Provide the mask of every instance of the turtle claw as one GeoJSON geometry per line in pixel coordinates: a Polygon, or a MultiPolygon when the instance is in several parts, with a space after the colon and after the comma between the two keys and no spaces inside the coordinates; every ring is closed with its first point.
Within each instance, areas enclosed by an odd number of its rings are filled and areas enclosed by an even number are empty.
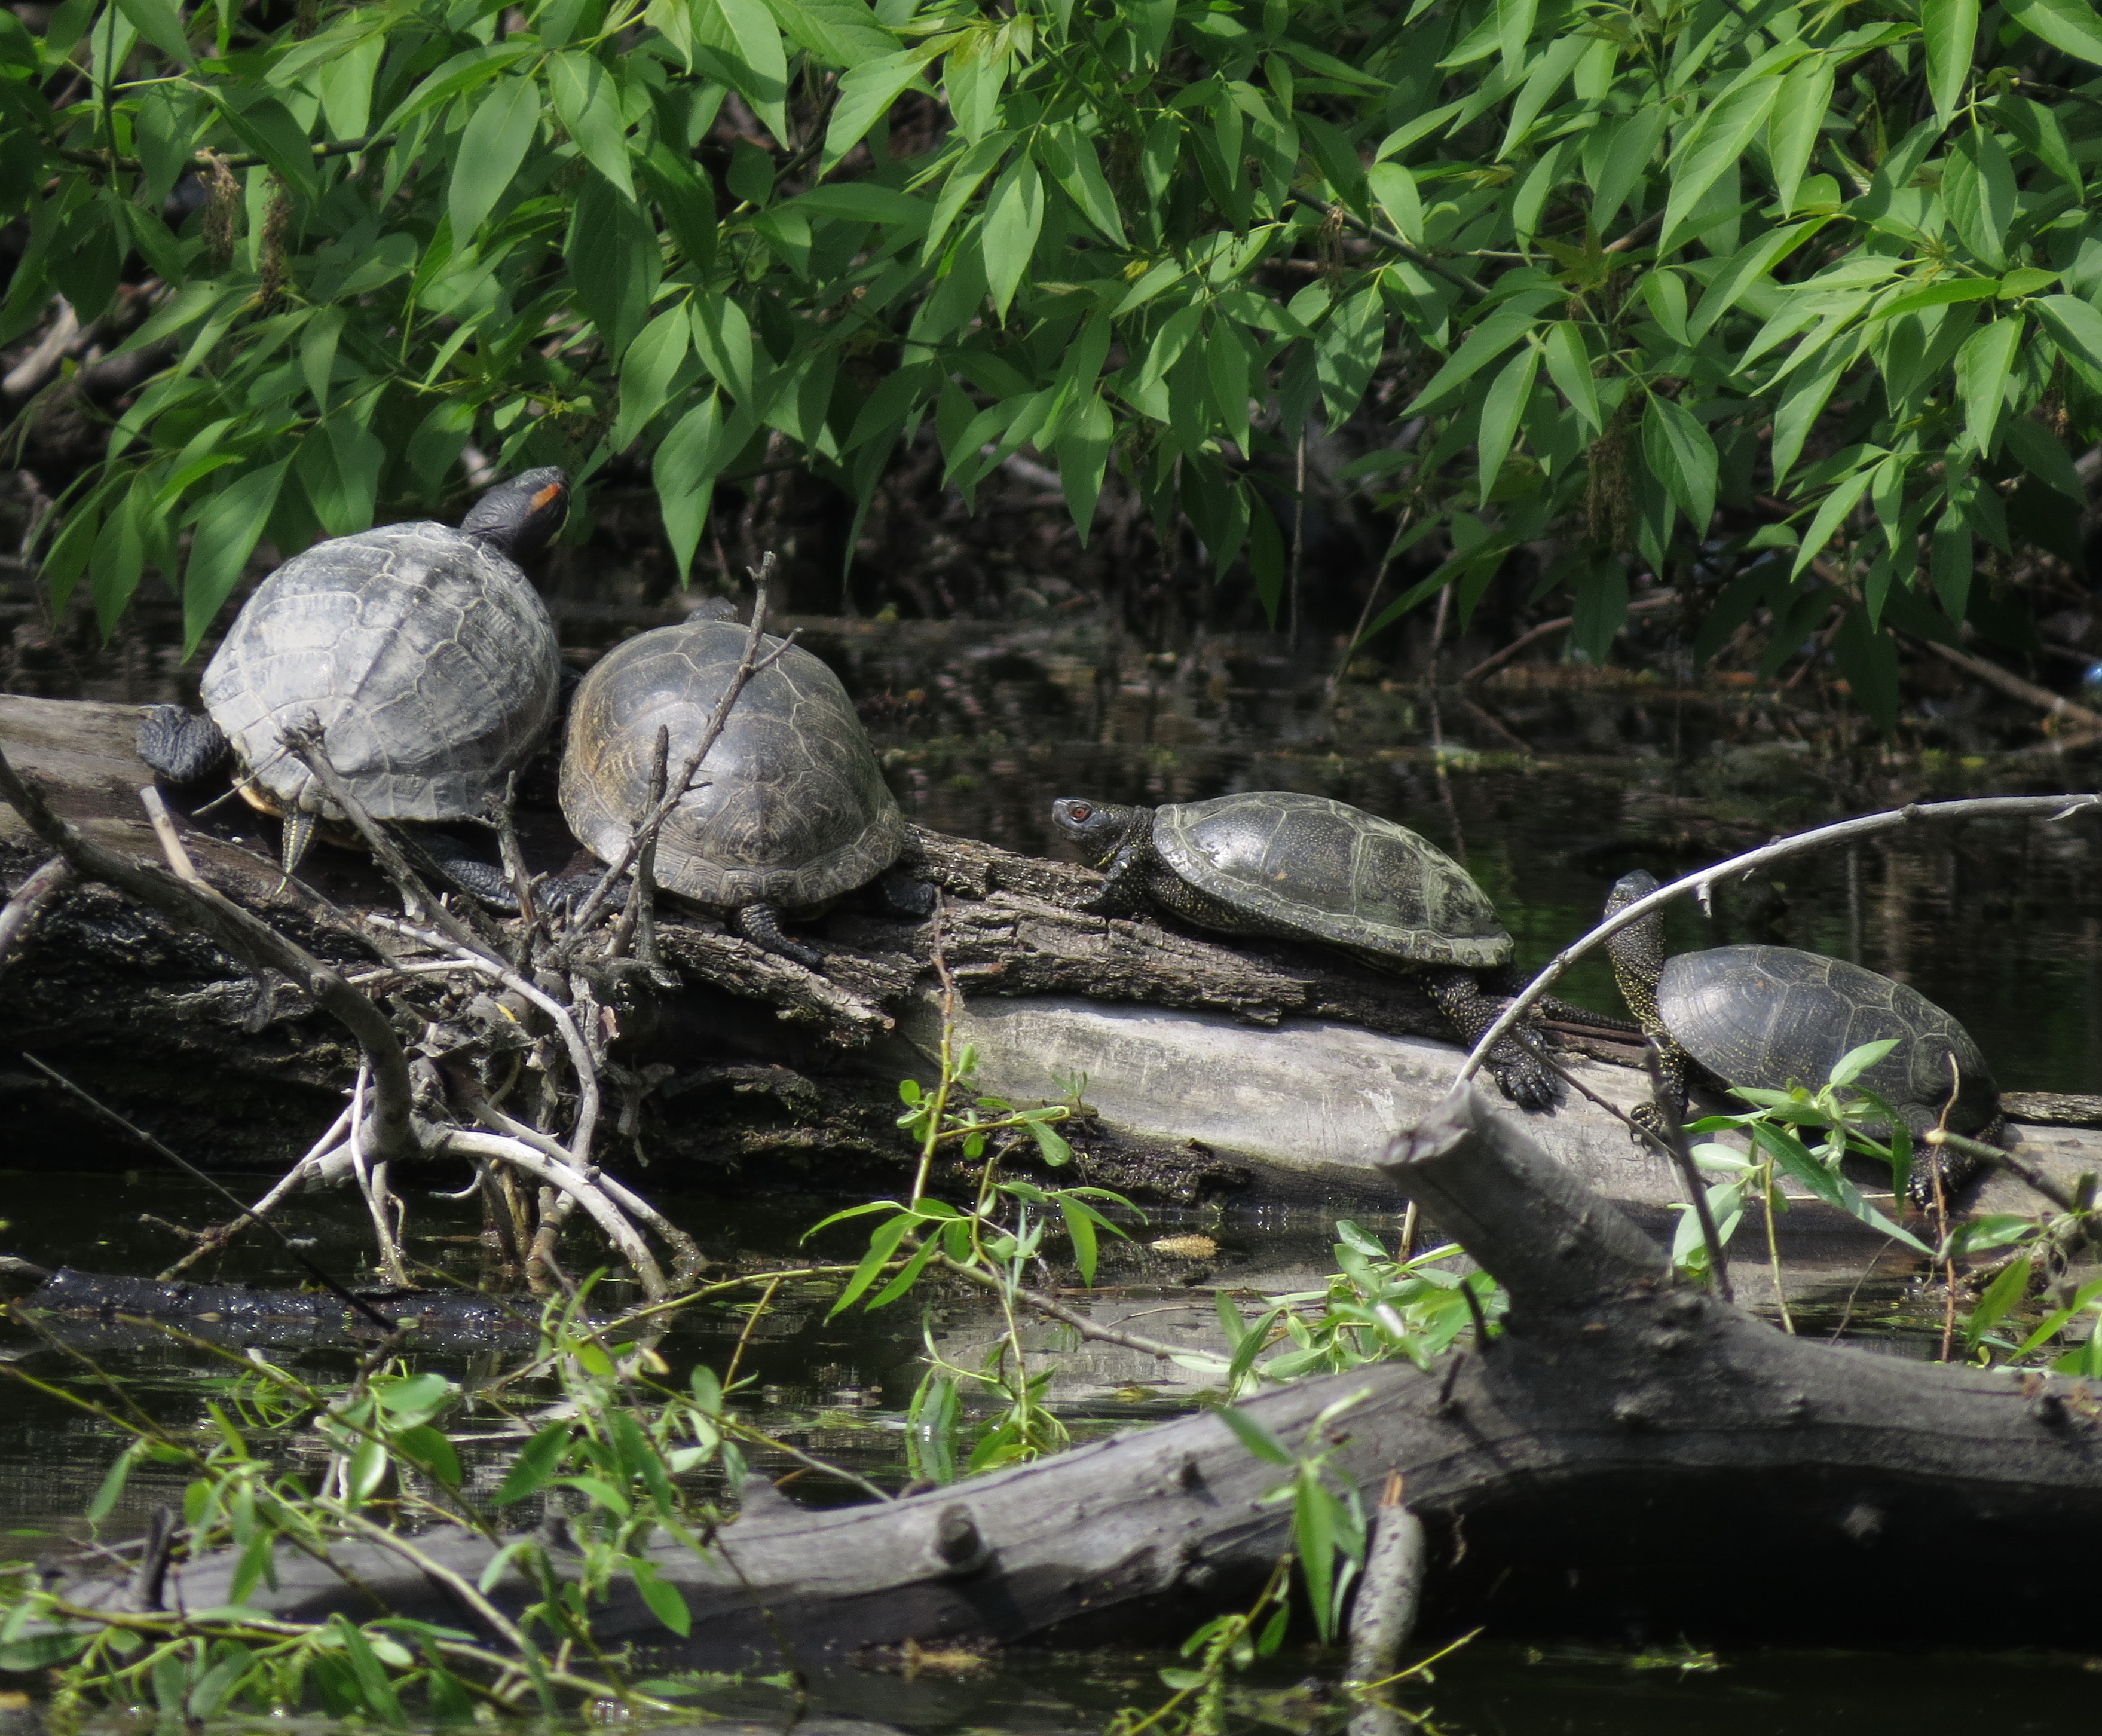
{"type": "Polygon", "coordinates": [[[1520,1108],[1534,1112],[1554,1108],[1556,1101],[1554,1075],[1537,1058],[1519,1049],[1507,1054],[1501,1052],[1507,1046],[1499,1043],[1497,1052],[1492,1052],[1488,1063],[1504,1096],[1520,1108]]]}

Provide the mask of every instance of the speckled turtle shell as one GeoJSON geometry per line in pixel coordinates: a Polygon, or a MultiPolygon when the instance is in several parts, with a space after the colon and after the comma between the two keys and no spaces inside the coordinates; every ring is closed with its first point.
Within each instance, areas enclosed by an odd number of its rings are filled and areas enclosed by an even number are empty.
{"type": "Polygon", "coordinates": [[[1481,969],[1507,962],[1514,946],[1489,901],[1464,868],[1426,839],[1399,825],[1328,798],[1295,793],[1257,791],[1158,808],[1155,815],[1153,847],[1175,873],[1200,891],[1288,932],[1399,961],[1481,969]]]}
{"type": "Polygon", "coordinates": [[[1988,1064],[1971,1036],[1953,1017],[1909,986],[1847,962],[1791,948],[1740,944],[1674,956],[1664,964],[1656,995],[1660,1016],[1676,1041],[1707,1070],[1729,1084],[1772,1090],[1819,1084],[1843,1054],[1864,1043],[1896,1038],[1899,1046],[1858,1077],[1857,1084],[1882,1096],[1915,1132],[1935,1124],[1951,1087],[1950,1056],[1960,1070],[1962,1088],[1948,1122],[1952,1131],[1972,1134],[1989,1126],[1998,1113],[1998,1091],[1988,1064]]]}
{"type": "MultiPolygon", "coordinates": [[[[883,777],[872,747],[836,675],[817,657],[793,644],[747,684],[701,769],[706,782],[687,793],[660,832],[654,866],[658,884],[674,892],[723,908],[764,903],[793,909],[817,905],[867,882],[894,861],[904,842],[905,822],[883,777]]],[[[668,771],[674,777],[695,746],[742,656],[747,630],[733,622],[707,621],[655,630],[620,644],[591,669],[573,703],[560,780],[560,804],[573,833],[602,861],[618,856],[645,806],[659,727],[669,730],[668,771]]]]}
{"type": "Polygon", "coordinates": [[[484,817],[486,804],[534,751],[557,715],[560,689],[557,640],[544,604],[518,565],[477,538],[433,521],[393,525],[318,544],[270,574],[240,613],[202,679],[202,702],[238,756],[247,785],[260,804],[282,812],[299,808],[340,819],[301,762],[283,753],[279,737],[289,727],[318,722],[329,759],[367,809],[379,820],[438,821],[484,817]]]}

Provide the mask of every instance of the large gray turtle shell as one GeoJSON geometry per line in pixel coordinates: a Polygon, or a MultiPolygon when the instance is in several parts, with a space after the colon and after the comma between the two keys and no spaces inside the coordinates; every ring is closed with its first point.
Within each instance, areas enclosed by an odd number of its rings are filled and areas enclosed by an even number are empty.
{"type": "Polygon", "coordinates": [[[242,610],[202,677],[202,698],[259,790],[275,805],[334,814],[303,764],[283,753],[279,737],[286,728],[318,721],[329,760],[375,818],[436,821],[478,817],[537,746],[557,714],[560,688],[558,644],[544,604],[511,560],[449,526],[419,521],[392,525],[321,543],[273,571],[242,610]]]}
{"type": "MultiPolygon", "coordinates": [[[[760,901],[793,908],[818,904],[867,882],[896,859],[906,828],[867,737],[836,675],[815,656],[792,644],[745,686],[700,772],[707,782],[682,799],[660,833],[654,862],[659,884],[703,902],[732,908],[760,901]]],[[[741,658],[747,631],[733,622],[707,621],[659,629],[617,645],[589,671],[573,703],[560,781],[561,806],[574,834],[602,861],[618,856],[645,806],[658,728],[669,730],[668,773],[674,777],[694,747],[741,658]]]]}
{"type": "Polygon", "coordinates": [[[1916,1132],[1933,1124],[1950,1092],[1952,1055],[1962,1074],[1962,1090],[1949,1121],[1953,1131],[1968,1133],[1986,1127],[1998,1113],[1998,1092],[1988,1063],[1967,1032],[1954,1018],[1911,987],[1850,963],[1791,948],[1742,944],[1674,956],[1664,966],[1656,996],[1660,1014],[1674,1038],[1708,1070],[1730,1084],[1775,1090],[1821,1085],[1841,1056],[1861,1044],[1895,1038],[1899,1046],[1858,1077],[1858,1083],[1882,1096],[1916,1132]]]}
{"type": "Polygon", "coordinates": [[[1427,840],[1398,825],[1326,797],[1287,792],[1253,792],[1157,808],[1152,839],[1156,850],[1178,875],[1200,891],[1288,932],[1408,962],[1480,968],[1504,963],[1513,947],[1488,899],[1463,867],[1427,840]]]}

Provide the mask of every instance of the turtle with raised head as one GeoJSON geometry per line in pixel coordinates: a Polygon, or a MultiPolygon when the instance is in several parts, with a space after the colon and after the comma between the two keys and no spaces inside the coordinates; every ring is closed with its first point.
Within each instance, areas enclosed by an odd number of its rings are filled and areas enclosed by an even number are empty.
{"type": "MultiPolygon", "coordinates": [[[[1961,1023],[1910,986],[1843,960],[1778,945],[1735,945],[1665,957],[1662,914],[1654,912],[1608,940],[1606,945],[1623,997],[1660,1052],[1659,1104],[1642,1105],[1636,1116],[1655,1130],[1664,1110],[1683,1116],[1690,1073],[1723,1085],[1779,1091],[1821,1085],[1841,1057],[1862,1044],[1895,1038],[1896,1047],[1857,1076],[1856,1084],[1882,1096],[1915,1138],[1936,1127],[1986,1142],[1996,1140],[2003,1126],[1997,1086],[1985,1057],[1961,1023]]],[[[1923,1202],[1933,1196],[1937,1173],[1945,1192],[1960,1185],[1976,1169],[1976,1161],[1941,1145],[1918,1147],[1912,1190],[1923,1202]]],[[[1604,909],[1608,918],[1658,888],[1656,877],[1639,870],[1614,884],[1604,909]]],[[[1887,1129],[1871,1126],[1870,1137],[1886,1136],[1887,1129]]]]}
{"type": "MultiPolygon", "coordinates": [[[[803,648],[763,636],[761,654],[779,653],[752,675],[729,711],[723,728],[659,832],[654,857],[656,885],[721,914],[747,940],[814,970],[823,968],[823,954],[782,933],[783,918],[809,914],[885,875],[906,842],[906,825],[851,702],[833,671],[803,648]]],[[[560,804],[573,833],[601,861],[618,858],[647,809],[659,728],[667,733],[667,773],[675,778],[696,746],[744,654],[747,629],[729,620],[695,620],[645,633],[614,647],[588,672],[572,704],[560,776],[560,804]]],[[[925,914],[925,888],[886,888],[900,914],[925,914]]]]}
{"type": "MultiPolygon", "coordinates": [[[[1480,974],[1507,965],[1514,949],[1490,901],[1462,866],[1412,830],[1330,798],[1289,792],[1249,792],[1152,808],[1062,797],[1053,804],[1053,822],[1107,878],[1087,907],[1106,914],[1127,914],[1151,904],[1202,928],[1339,947],[1381,970],[1417,975],[1459,1040],[1471,1047],[1500,1010],[1481,991],[1480,974]]],[[[1488,1063],[1506,1096],[1528,1109],[1547,1108],[1554,1099],[1550,1071],[1521,1041],[1505,1040],[1492,1051],[1488,1063]]]]}
{"type": "MultiPolygon", "coordinates": [[[[284,818],[282,860],[288,875],[297,866],[320,822],[344,819],[319,782],[283,745],[287,730],[318,728],[322,750],[351,792],[380,822],[441,822],[486,819],[489,804],[537,749],[558,711],[561,675],[557,636],[545,606],[518,564],[561,530],[570,494],[565,473],[553,467],[531,470],[482,495],[457,529],[431,521],[399,523],[322,542],[274,569],[244,605],[202,676],[203,715],[166,705],[149,707],[137,733],[140,757],[175,783],[194,782],[233,755],[240,794],[258,809],[284,818]]],[[[501,875],[449,837],[430,834],[424,848],[465,888],[501,903],[510,900],[501,875]]]]}

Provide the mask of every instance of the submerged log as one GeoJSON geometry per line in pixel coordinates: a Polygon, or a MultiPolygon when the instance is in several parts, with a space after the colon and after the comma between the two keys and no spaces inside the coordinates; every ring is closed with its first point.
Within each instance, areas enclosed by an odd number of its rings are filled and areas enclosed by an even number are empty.
{"type": "MultiPolygon", "coordinates": [[[[1661,1247],[1475,1096],[1458,1098],[1395,1145],[1382,1167],[1508,1288],[1511,1309],[1501,1337],[1460,1350],[1430,1371],[1384,1364],[1262,1394],[1244,1406],[1287,1444],[1325,1450],[1333,1472],[1371,1495],[1395,1472],[1430,1537],[1426,1626],[1710,1641],[1764,1638],[1911,1642],[1942,1627],[1922,1612],[1919,1588],[1943,1583],[1954,1562],[1991,1596],[1967,1598],[1962,1620],[1969,1644],[2087,1645],[2089,1563],[2102,1542],[2102,1407],[2080,1380],[1929,1365],[1792,1338],[1704,1292],[1675,1285],[1661,1247]]],[[[664,1541],[651,1558],[693,1611],[692,1639],[672,1649],[698,1667],[821,1667],[871,1648],[969,1641],[1060,1642],[1178,1633],[1243,1598],[1289,1544],[1290,1508],[1266,1498],[1284,1472],[1251,1455],[1216,1416],[1203,1414],[909,1498],[845,1509],[800,1511],[767,1490],[698,1553],[664,1541]]],[[[253,1602],[278,1617],[369,1616],[374,1598],[422,1620],[460,1620],[435,1582],[379,1547],[351,1541],[332,1551],[337,1571],[287,1552],[253,1602]]],[[[225,1601],[237,1552],[180,1564],[169,1575],[169,1607],[203,1609],[225,1601]]],[[[592,1617],[602,1636],[671,1645],[670,1636],[624,1584],[592,1617]]],[[[472,1579],[492,1557],[488,1540],[451,1530],[419,1539],[421,1549],[472,1579]]],[[[513,1612],[532,1596],[515,1568],[495,1581],[492,1597],[513,1612]]]]}

